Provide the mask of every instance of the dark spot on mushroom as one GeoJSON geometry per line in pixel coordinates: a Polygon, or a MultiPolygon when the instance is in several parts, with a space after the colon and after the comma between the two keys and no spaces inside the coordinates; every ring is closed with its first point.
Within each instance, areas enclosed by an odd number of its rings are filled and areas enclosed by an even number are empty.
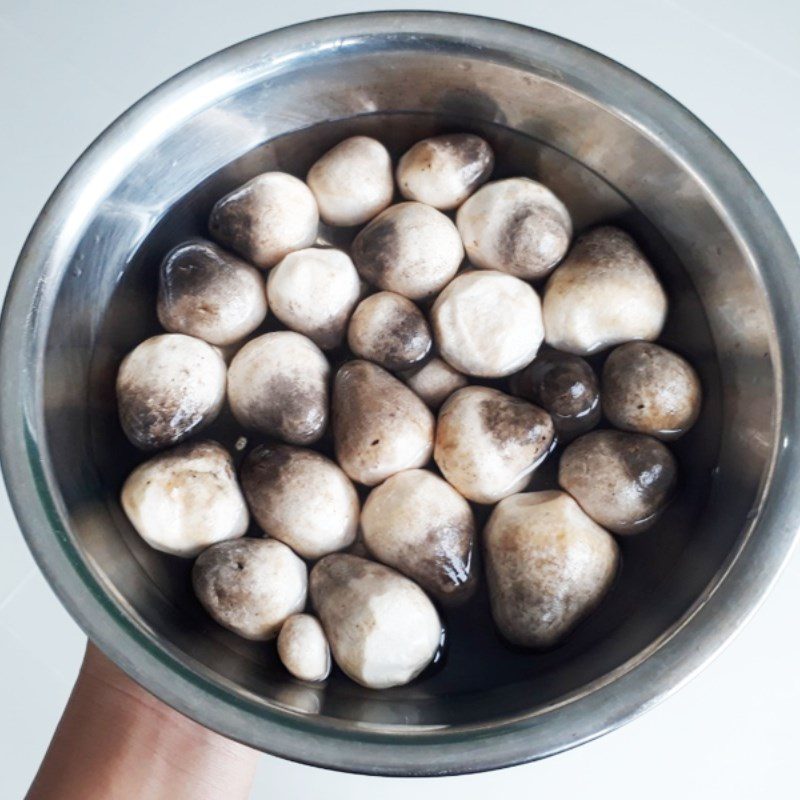
{"type": "Polygon", "coordinates": [[[351,254],[354,263],[359,274],[368,282],[379,287],[383,287],[383,273],[396,262],[399,255],[397,236],[398,232],[394,219],[379,217],[364,228],[357,236],[353,243],[351,254]]]}
{"type": "Polygon", "coordinates": [[[506,395],[498,394],[498,396],[484,399],[480,403],[480,414],[483,425],[497,443],[503,445],[510,442],[520,443],[540,441],[548,435],[552,438],[552,422],[545,411],[527,402],[506,395]]]}
{"type": "Polygon", "coordinates": [[[557,210],[549,206],[527,202],[521,202],[512,209],[499,234],[498,241],[498,251],[504,261],[527,274],[535,267],[537,272],[543,274],[557,263],[553,256],[554,252],[565,253],[570,239],[563,220],[557,210]]]}

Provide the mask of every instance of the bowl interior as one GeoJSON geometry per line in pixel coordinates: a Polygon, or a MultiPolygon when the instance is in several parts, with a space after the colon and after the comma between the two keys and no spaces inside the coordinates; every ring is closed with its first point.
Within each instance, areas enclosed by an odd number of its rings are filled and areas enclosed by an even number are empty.
{"type": "MultiPolygon", "coordinates": [[[[412,42],[375,49],[355,42],[345,51],[279,67],[223,92],[195,113],[166,120],[142,140],[137,158],[109,164],[108,188],[97,198],[60,280],[49,327],[44,368],[44,411],[47,455],[77,549],[126,619],[186,667],[218,685],[224,699],[311,716],[321,724],[387,732],[488,724],[510,717],[539,713],[584,693],[632,663],[679,624],[731,558],[758,494],[773,439],[772,394],[773,367],[768,355],[769,312],[755,272],[727,226],[724,213],[687,166],[663,148],[658,139],[564,78],[482,51],[454,53],[412,42]],[[563,646],[543,654],[513,650],[495,635],[483,590],[464,608],[444,613],[448,636],[443,658],[411,685],[378,693],[362,688],[335,672],[323,688],[292,680],[277,661],[274,645],[245,642],[210,622],[191,594],[188,562],[149,550],[133,531],[117,502],[122,482],[141,456],[123,437],[116,418],[114,380],[119,361],[136,343],[159,330],[155,314],[158,263],[166,251],[190,235],[207,235],[206,221],[214,199],[260,171],[277,168],[302,176],[319,153],[349,134],[366,133],[384,141],[396,157],[413,141],[436,132],[465,130],[487,136],[497,155],[497,176],[528,175],[548,184],[569,207],[578,231],[603,221],[619,225],[633,234],[656,266],[670,296],[671,310],[662,341],[688,357],[701,374],[706,399],[699,423],[674,446],[683,472],[680,494],[652,531],[622,540],[622,569],[609,597],[563,646]]],[[[231,446],[240,433],[226,414],[206,434],[231,446]]],[[[535,477],[532,488],[552,487],[554,458],[535,477]]],[[[351,231],[331,231],[331,241],[345,244],[351,231]]]]}

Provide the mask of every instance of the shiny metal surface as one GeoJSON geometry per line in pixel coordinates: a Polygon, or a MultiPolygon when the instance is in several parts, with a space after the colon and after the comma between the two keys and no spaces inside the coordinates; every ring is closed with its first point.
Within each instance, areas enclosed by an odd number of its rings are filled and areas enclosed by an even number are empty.
{"type": "MultiPolygon", "coordinates": [[[[493,20],[442,14],[381,13],[321,20],[258,37],[205,60],[158,88],[103,133],[65,178],[42,213],[20,257],[3,313],[0,367],[3,383],[0,447],[9,493],[32,551],[69,611],[112,658],[159,697],[212,728],[278,755],[340,769],[387,774],[444,774],[494,768],[545,756],[599,736],[642,712],[688,680],[748,618],[775,579],[795,538],[800,501],[797,446],[798,388],[792,357],[800,346],[798,258],[767,200],[731,153],[680,105],[632,73],[603,57],[550,35],[493,20]],[[699,365],[707,397],[702,421],[677,452],[687,478],[683,498],[654,531],[625,546],[622,577],[605,607],[562,648],[540,655],[507,652],[479,624],[485,611],[479,597],[467,623],[453,621],[446,667],[405,688],[378,694],[336,679],[320,689],[289,680],[268,650],[223,633],[204,618],[187,592],[186,565],[148,550],[132,532],[116,503],[120,482],[136,457],[121,437],[114,415],[113,376],[122,353],[155,327],[154,280],[156,260],[185,234],[202,232],[211,201],[266,166],[302,171],[320,150],[352,131],[374,132],[397,150],[427,132],[456,128],[480,131],[494,141],[501,168],[537,175],[563,196],[580,227],[602,220],[615,220],[635,233],[663,272],[673,308],[666,338],[699,365]]],[[[214,435],[231,435],[223,422],[214,435]]]]}

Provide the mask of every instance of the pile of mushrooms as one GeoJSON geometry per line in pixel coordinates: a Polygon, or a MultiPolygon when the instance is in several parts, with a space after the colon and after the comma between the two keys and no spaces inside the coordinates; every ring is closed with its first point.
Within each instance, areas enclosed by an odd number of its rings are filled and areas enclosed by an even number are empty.
{"type": "Polygon", "coordinates": [[[396,163],[381,142],[359,135],[339,143],[310,167],[305,180],[279,171],[260,174],[216,202],[210,213],[208,239],[183,241],[165,256],[159,272],[158,317],[166,332],[145,340],[122,360],[116,382],[121,429],[139,450],[157,452],[133,470],[122,488],[122,505],[133,527],[150,546],[173,556],[196,558],[191,576],[196,597],[216,623],[249,640],[277,640],[277,654],[298,681],[325,681],[334,663],[353,680],[373,690],[406,684],[433,662],[443,640],[442,617],[473,601],[484,573],[492,615],[501,634],[516,647],[547,648],[558,644],[598,606],[614,580],[620,559],[617,539],[651,527],[674,494],[679,467],[667,444],[694,425],[702,403],[699,376],[683,357],[656,343],[667,317],[667,295],[646,256],[627,232],[608,226],[586,231],[574,241],[570,211],[549,188],[525,176],[492,181],[494,150],[482,137],[467,133],[436,136],[414,144],[396,163]],[[243,437],[234,453],[202,434],[221,414],[236,422],[243,437]],[[526,491],[542,462],[558,453],[558,489],[526,491]],[[328,246],[319,223],[353,231],[350,252],[328,246]],[[483,530],[478,530],[477,506],[493,506],[483,530]]]}

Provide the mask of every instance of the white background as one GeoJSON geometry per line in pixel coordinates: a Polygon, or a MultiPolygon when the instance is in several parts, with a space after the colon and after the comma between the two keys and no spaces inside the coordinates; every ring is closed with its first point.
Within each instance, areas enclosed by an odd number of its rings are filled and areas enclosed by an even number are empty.
{"type": "MultiPolygon", "coordinates": [[[[731,646],[688,687],[640,719],[601,740],[543,762],[484,775],[411,781],[347,776],[264,757],[255,783],[254,798],[407,798],[440,798],[444,791],[465,800],[495,796],[623,798],[797,798],[800,697],[800,557],[796,554],[763,608],[731,646]]],[[[0,0],[0,285],[5,286],[23,240],[50,191],[85,146],[122,111],[152,87],[203,56],[251,35],[301,20],[348,11],[391,8],[400,2],[344,2],[216,0],[77,0],[0,0]]],[[[431,0],[439,8],[502,17],[557,33],[598,50],[643,74],[684,103],[732,148],[768,194],[796,243],[800,241],[800,5],[793,0],[689,0],[591,1],[431,0]]],[[[57,602],[29,556],[4,493],[0,488],[0,791],[3,800],[22,797],[42,756],[75,678],[84,645],[83,635],[57,602]]]]}

